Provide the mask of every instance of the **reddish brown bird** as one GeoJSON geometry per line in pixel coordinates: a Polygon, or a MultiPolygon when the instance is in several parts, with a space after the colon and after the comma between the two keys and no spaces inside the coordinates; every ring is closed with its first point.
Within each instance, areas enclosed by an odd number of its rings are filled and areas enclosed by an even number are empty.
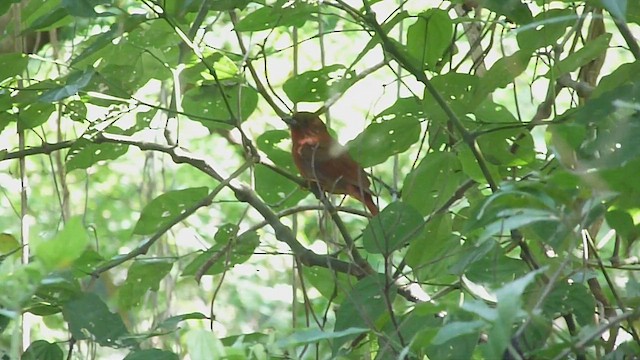
{"type": "Polygon", "coordinates": [[[292,141],[292,153],[294,162],[303,178],[308,181],[318,184],[322,191],[334,194],[347,194],[360,201],[368,208],[372,215],[377,215],[380,211],[373,201],[368,178],[362,167],[351,158],[346,149],[328,133],[326,125],[316,114],[309,112],[297,112],[285,121],[290,125],[292,141]]]}

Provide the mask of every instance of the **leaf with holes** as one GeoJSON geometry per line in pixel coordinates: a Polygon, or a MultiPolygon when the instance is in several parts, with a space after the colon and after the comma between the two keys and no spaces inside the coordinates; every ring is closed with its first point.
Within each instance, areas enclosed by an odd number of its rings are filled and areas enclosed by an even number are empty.
{"type": "Polygon", "coordinates": [[[207,196],[208,192],[208,188],[204,187],[198,187],[169,191],[157,197],[144,207],[133,231],[133,234],[142,235],[147,235],[152,234],[174,221],[176,217],[185,213],[187,209],[193,206],[207,196]]]}
{"type": "Polygon", "coordinates": [[[135,340],[131,339],[128,331],[122,319],[118,314],[110,312],[109,309],[99,296],[93,293],[83,293],[83,295],[64,304],[62,312],[65,320],[68,324],[69,330],[74,338],[78,340],[90,339],[103,346],[107,346],[116,348],[135,345],[135,340]]]}
{"type": "Polygon", "coordinates": [[[352,85],[355,72],[347,69],[342,64],[333,64],[317,70],[308,71],[287,80],[283,85],[283,89],[291,101],[296,103],[301,102],[324,102],[335,96],[344,92],[352,85]]]}
{"type": "Polygon", "coordinates": [[[118,306],[124,310],[128,310],[135,306],[138,306],[142,297],[149,291],[158,292],[160,281],[169,273],[173,266],[174,259],[160,258],[152,259],[144,259],[135,261],[128,270],[126,280],[119,289],[118,296],[118,306]]]}
{"type": "Polygon", "coordinates": [[[425,64],[427,69],[436,70],[438,65],[446,51],[450,48],[453,35],[453,24],[449,16],[445,10],[437,9],[430,9],[418,15],[415,23],[410,26],[407,31],[407,44],[406,48],[409,54],[420,64],[425,64]]]}
{"type": "Polygon", "coordinates": [[[235,117],[241,120],[247,119],[257,107],[258,99],[258,94],[254,89],[233,83],[234,84],[222,85],[222,93],[216,84],[196,87],[191,89],[185,93],[183,101],[183,107],[186,111],[187,115],[193,120],[199,122],[210,130],[230,129],[235,117]]]}
{"type": "MultiPolygon", "coordinates": [[[[76,169],[86,169],[103,160],[114,160],[125,154],[128,150],[128,145],[111,143],[107,143],[97,144],[93,142],[88,138],[86,133],[84,136],[76,141],[69,150],[65,159],[66,171],[69,172],[76,169]]],[[[121,134],[125,131],[113,126],[107,130],[108,133],[121,134]]]]}
{"type": "Polygon", "coordinates": [[[421,127],[419,122],[425,118],[420,101],[416,98],[400,98],[391,106],[376,116],[373,123],[347,145],[351,156],[364,167],[369,167],[383,162],[393,155],[404,152],[413,144],[419,140],[421,127]]]}

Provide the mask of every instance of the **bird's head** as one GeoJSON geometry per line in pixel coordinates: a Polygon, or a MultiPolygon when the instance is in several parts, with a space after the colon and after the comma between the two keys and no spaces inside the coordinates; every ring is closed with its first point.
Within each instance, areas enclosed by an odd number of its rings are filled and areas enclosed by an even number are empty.
{"type": "Polygon", "coordinates": [[[327,133],[327,128],[323,121],[315,113],[309,112],[295,112],[292,116],[282,119],[291,127],[292,133],[315,134],[320,134],[327,133]]]}

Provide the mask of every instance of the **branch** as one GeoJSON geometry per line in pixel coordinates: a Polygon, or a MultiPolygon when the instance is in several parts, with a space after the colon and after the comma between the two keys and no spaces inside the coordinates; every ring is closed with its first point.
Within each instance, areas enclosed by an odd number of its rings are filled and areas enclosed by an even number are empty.
{"type": "Polygon", "coordinates": [[[20,159],[28,156],[42,154],[51,154],[52,152],[68,148],[72,146],[76,142],[72,140],[55,143],[45,143],[38,147],[33,147],[28,149],[11,152],[5,154],[5,156],[0,155],[0,161],[10,160],[15,159],[20,159]]]}

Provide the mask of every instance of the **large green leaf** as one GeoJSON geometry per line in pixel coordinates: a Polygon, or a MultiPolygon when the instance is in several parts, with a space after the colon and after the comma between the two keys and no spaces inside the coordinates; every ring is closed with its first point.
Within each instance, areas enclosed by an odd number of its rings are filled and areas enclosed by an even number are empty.
{"type": "Polygon", "coordinates": [[[545,300],[542,309],[551,319],[563,314],[574,314],[577,321],[580,326],[594,325],[594,314],[596,307],[596,302],[592,293],[583,284],[570,284],[564,281],[553,288],[545,300]]]}
{"type": "Polygon", "coordinates": [[[163,350],[159,349],[146,349],[142,350],[138,350],[130,353],[123,359],[126,360],[179,360],[178,355],[170,351],[163,350]]]}
{"type": "Polygon", "coordinates": [[[244,121],[256,110],[258,101],[258,93],[252,88],[236,84],[222,85],[223,94],[216,84],[210,85],[202,86],[191,89],[185,93],[182,105],[191,120],[199,122],[211,130],[227,129],[231,126],[233,119],[244,121]]]}
{"type": "Polygon", "coordinates": [[[127,310],[139,305],[142,297],[149,291],[153,291],[157,292],[159,288],[160,282],[169,272],[172,269],[174,260],[170,259],[144,259],[135,261],[128,270],[126,279],[119,290],[118,299],[118,303],[121,308],[127,310]]]}
{"type": "Polygon", "coordinates": [[[553,68],[544,76],[550,78],[552,77],[557,78],[574,71],[600,56],[607,50],[610,41],[612,37],[612,33],[604,33],[597,38],[588,42],[583,48],[569,55],[560,61],[554,64],[553,68]]]}
{"type": "Polygon", "coordinates": [[[402,190],[402,197],[403,201],[415,208],[419,213],[426,216],[430,214],[446,203],[455,192],[459,185],[462,178],[460,165],[455,155],[450,152],[433,152],[424,156],[416,168],[409,172],[404,180],[402,190]]]}
{"type": "Polygon", "coordinates": [[[453,39],[453,24],[446,10],[438,9],[430,9],[418,15],[416,22],[410,26],[407,31],[407,51],[418,63],[426,65],[426,69],[435,70],[444,56],[447,49],[450,49],[450,45],[453,39]]]}
{"type": "Polygon", "coordinates": [[[37,258],[49,269],[61,269],[68,268],[77,258],[81,256],[89,242],[89,237],[87,232],[80,217],[73,217],[67,221],[63,229],[52,240],[39,240],[33,245],[33,250],[37,258]]]}
{"type": "MultiPolygon", "coordinates": [[[[255,170],[256,191],[261,198],[269,205],[276,208],[286,208],[294,205],[304,198],[308,196],[308,192],[302,190],[298,184],[290,180],[282,175],[263,165],[256,165],[255,170]]],[[[297,174],[297,172],[290,174],[297,174]]]]}
{"type": "Polygon", "coordinates": [[[19,75],[26,69],[29,59],[25,54],[17,53],[11,53],[7,54],[0,54],[0,83],[4,82],[8,78],[13,77],[19,75]]]}
{"type": "Polygon", "coordinates": [[[351,156],[364,167],[369,167],[384,162],[391,156],[405,151],[413,144],[419,140],[421,129],[420,123],[424,118],[424,112],[418,99],[414,98],[399,98],[394,104],[376,116],[373,122],[366,129],[347,145],[351,156]]]}
{"type": "Polygon", "coordinates": [[[49,342],[44,340],[37,340],[32,342],[22,355],[21,360],[60,360],[64,359],[63,352],[59,345],[54,343],[49,342]]]}
{"type": "Polygon", "coordinates": [[[628,83],[604,93],[598,97],[590,100],[586,105],[574,112],[571,116],[576,121],[550,127],[552,148],[556,154],[565,165],[570,166],[576,162],[575,155],[583,168],[608,169],[622,166],[640,157],[640,149],[637,145],[637,140],[640,136],[640,113],[637,109],[640,92],[640,83],[628,83]]]}
{"type": "Polygon", "coordinates": [[[423,222],[422,216],[414,209],[410,206],[401,202],[392,202],[376,216],[370,220],[363,233],[363,244],[365,249],[371,253],[378,253],[387,255],[403,246],[409,244],[417,235],[421,233],[423,222]]]}
{"type": "Polygon", "coordinates": [[[500,358],[509,344],[513,330],[513,323],[518,319],[527,316],[522,307],[522,296],[527,286],[532,283],[536,276],[545,270],[540,269],[531,272],[505,285],[496,291],[497,298],[498,302],[497,307],[497,317],[491,328],[488,332],[489,336],[489,340],[484,350],[486,358],[500,358]]]}
{"type": "MultiPolygon", "coordinates": [[[[69,150],[65,159],[66,171],[69,172],[76,169],[86,169],[103,160],[114,160],[125,154],[128,150],[128,145],[113,143],[108,143],[96,144],[86,137],[90,133],[86,133],[84,137],[78,138],[69,150]]],[[[122,134],[124,131],[113,126],[106,130],[107,133],[122,134]]]]}
{"type": "Polygon", "coordinates": [[[283,85],[283,91],[286,93],[290,100],[296,103],[301,102],[323,102],[328,100],[333,97],[346,91],[353,83],[355,72],[347,69],[341,64],[335,64],[326,66],[318,70],[307,71],[294,77],[287,79],[283,85]]]}
{"type": "Polygon", "coordinates": [[[521,50],[509,56],[502,58],[495,62],[492,66],[480,80],[477,86],[474,90],[474,97],[471,104],[471,108],[486,99],[488,95],[498,88],[502,88],[513,82],[515,78],[525,71],[532,56],[530,52],[521,50]]]}
{"type": "Polygon", "coordinates": [[[129,338],[129,333],[121,317],[117,314],[110,312],[107,306],[98,295],[91,293],[86,293],[81,296],[67,303],[63,307],[63,315],[65,320],[68,324],[70,332],[76,340],[92,339],[97,343],[103,346],[114,347],[121,347],[133,345],[136,342],[129,338]]]}
{"type": "MultiPolygon", "coordinates": [[[[369,328],[378,321],[378,319],[384,316],[387,311],[386,300],[391,304],[396,296],[396,288],[393,283],[389,284],[387,278],[382,274],[374,274],[361,279],[356,283],[348,294],[345,300],[336,313],[336,319],[334,331],[338,332],[353,328],[369,328]]],[[[357,335],[352,335],[334,339],[332,348],[334,355],[342,345],[353,339],[357,335]]]]}
{"type": "Polygon", "coordinates": [[[235,30],[240,32],[249,31],[258,31],[270,29],[280,26],[291,26],[300,27],[304,25],[307,20],[311,20],[311,14],[315,11],[315,7],[305,2],[279,0],[274,4],[262,7],[243,17],[235,26],[235,30]]]}
{"type": "Polygon", "coordinates": [[[525,24],[531,22],[533,17],[528,5],[520,0],[487,0],[483,2],[483,6],[490,10],[506,17],[511,21],[518,24],[525,24]]]}
{"type": "Polygon", "coordinates": [[[132,234],[143,235],[147,235],[152,234],[174,221],[176,217],[180,216],[190,208],[206,197],[208,193],[208,188],[204,187],[197,187],[178,190],[174,190],[168,191],[154,199],[143,208],[132,234]]]}
{"type": "Polygon", "coordinates": [[[203,275],[213,275],[221,273],[229,269],[238,264],[246,262],[253,254],[260,242],[258,234],[254,231],[246,232],[237,236],[238,229],[236,225],[227,224],[220,227],[215,236],[215,245],[208,250],[201,253],[190,263],[185,268],[182,274],[184,276],[192,276],[208,261],[214,260],[212,264],[203,275]]]}
{"type": "Polygon", "coordinates": [[[68,75],[60,87],[45,91],[40,97],[40,101],[45,102],[56,102],[71,96],[75,95],[86,86],[87,86],[96,72],[93,68],[85,69],[87,70],[74,72],[68,75]]]}
{"type": "Polygon", "coordinates": [[[576,22],[578,15],[573,11],[569,9],[550,9],[550,10],[542,12],[535,17],[532,22],[515,30],[517,34],[518,45],[522,52],[530,54],[533,50],[552,45],[576,22]]]}

